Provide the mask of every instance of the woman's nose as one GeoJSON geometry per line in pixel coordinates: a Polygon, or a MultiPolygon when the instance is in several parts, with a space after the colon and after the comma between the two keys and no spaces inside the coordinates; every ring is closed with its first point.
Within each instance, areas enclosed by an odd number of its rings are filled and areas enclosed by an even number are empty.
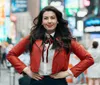
{"type": "Polygon", "coordinates": [[[48,19],[48,22],[51,23],[51,19],[48,19]]]}

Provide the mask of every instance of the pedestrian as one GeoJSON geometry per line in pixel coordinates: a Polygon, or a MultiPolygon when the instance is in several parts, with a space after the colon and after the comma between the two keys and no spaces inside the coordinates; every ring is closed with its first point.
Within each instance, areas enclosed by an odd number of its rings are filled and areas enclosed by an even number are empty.
{"type": "Polygon", "coordinates": [[[0,60],[1,58],[1,53],[2,45],[0,45],[0,60]]]}
{"type": "Polygon", "coordinates": [[[1,50],[1,63],[4,68],[7,68],[6,61],[6,46],[5,41],[2,45],[1,50]]]}
{"type": "Polygon", "coordinates": [[[12,64],[19,73],[26,73],[31,79],[30,85],[68,85],[65,78],[69,76],[73,76],[76,77],[78,76],[89,67],[94,63],[94,61],[90,54],[73,38],[70,32],[68,26],[67,28],[68,22],[62,18],[62,13],[52,6],[47,6],[41,10],[38,16],[38,17],[35,18],[33,22],[34,24],[29,35],[21,40],[12,50],[8,53],[7,58],[12,64]],[[29,67],[27,66],[22,62],[18,59],[18,56],[24,52],[25,50],[29,50],[30,54],[30,65],[29,67]],[[79,57],[81,61],[76,65],[72,67],[72,68],[68,70],[69,61],[71,52],[72,52],[78,56],[78,59],[79,57]]]}
{"type": "Polygon", "coordinates": [[[88,50],[91,54],[94,59],[94,63],[91,67],[87,69],[88,81],[88,85],[100,85],[100,70],[99,72],[100,66],[100,49],[97,47],[99,47],[99,43],[97,41],[93,41],[92,46],[93,47],[88,50]]]}

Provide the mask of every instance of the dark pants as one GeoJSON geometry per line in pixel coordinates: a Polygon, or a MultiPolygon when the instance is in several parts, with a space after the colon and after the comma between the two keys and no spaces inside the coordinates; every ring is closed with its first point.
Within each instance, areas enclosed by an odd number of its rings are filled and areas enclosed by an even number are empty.
{"type": "Polygon", "coordinates": [[[22,77],[19,79],[19,85],[30,85],[30,80],[32,79],[28,76],[26,75],[22,77]]]}
{"type": "Polygon", "coordinates": [[[54,79],[48,76],[45,76],[42,80],[38,80],[38,81],[34,79],[31,79],[30,84],[31,85],[68,85],[65,78],[61,79],[54,79]]]}

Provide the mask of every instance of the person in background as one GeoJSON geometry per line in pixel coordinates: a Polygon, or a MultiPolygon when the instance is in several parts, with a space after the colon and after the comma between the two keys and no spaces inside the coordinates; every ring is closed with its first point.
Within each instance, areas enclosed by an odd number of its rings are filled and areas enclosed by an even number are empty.
{"type": "Polygon", "coordinates": [[[2,55],[1,51],[2,47],[0,43],[0,67],[1,65],[1,55],[2,55]]]}
{"type": "Polygon", "coordinates": [[[7,55],[7,58],[19,73],[25,73],[31,78],[30,85],[68,85],[67,81],[66,83],[66,78],[69,76],[77,77],[84,71],[94,63],[94,61],[90,54],[77,42],[75,38],[72,37],[72,35],[69,30],[67,20],[64,20],[62,16],[62,13],[54,7],[52,6],[47,6],[41,10],[38,16],[34,19],[33,23],[34,25],[31,30],[30,34],[24,38],[15,46],[10,51],[7,55]],[[30,54],[30,66],[26,66],[23,62],[18,59],[18,55],[19,57],[25,50],[29,50],[30,54]],[[80,60],[81,60],[78,64],[74,66],[70,69],[68,69],[69,61],[71,52],[72,52],[77,55],[80,60]]]}
{"type": "MultiPolygon", "coordinates": [[[[5,49],[6,55],[7,55],[9,51],[13,48],[14,45],[11,43],[7,45],[6,50],[5,49]]],[[[10,62],[6,59],[6,63],[8,70],[9,68],[9,71],[12,66],[10,62]]]]}
{"type": "Polygon", "coordinates": [[[7,68],[6,61],[6,45],[4,41],[1,47],[1,64],[3,68],[7,68]]]}
{"type": "Polygon", "coordinates": [[[96,41],[93,41],[92,46],[93,47],[88,50],[90,52],[88,53],[92,53],[91,54],[94,59],[94,65],[93,65],[89,68],[87,70],[88,81],[88,85],[100,85],[100,70],[99,72],[100,68],[100,49],[98,49],[99,45],[100,44],[96,41]]]}

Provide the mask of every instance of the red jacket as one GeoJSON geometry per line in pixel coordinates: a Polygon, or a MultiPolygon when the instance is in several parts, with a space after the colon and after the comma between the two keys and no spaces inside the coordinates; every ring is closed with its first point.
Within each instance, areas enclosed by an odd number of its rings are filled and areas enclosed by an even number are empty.
{"type": "MultiPolygon", "coordinates": [[[[83,48],[84,47],[80,45],[76,40],[72,40],[71,43],[71,48],[73,53],[76,54],[81,61],[76,65],[70,69],[74,75],[76,77],[84,71],[90,66],[94,63],[94,61],[90,54],[83,48]]],[[[12,50],[8,53],[7,58],[19,73],[22,73],[23,69],[27,66],[25,64],[18,59],[18,56],[22,54],[25,51],[26,45],[27,44],[29,43],[28,37],[26,37],[20,41],[12,50]]],[[[55,51],[52,67],[52,74],[62,71],[64,71],[68,69],[69,61],[70,57],[70,53],[67,54],[65,50],[63,48],[58,51],[58,50],[55,51]]],[[[43,48],[41,44],[42,44],[42,40],[38,40],[33,44],[32,51],[30,54],[30,65],[32,72],[37,72],[39,71],[40,61],[42,54],[42,52],[43,48]]]]}

